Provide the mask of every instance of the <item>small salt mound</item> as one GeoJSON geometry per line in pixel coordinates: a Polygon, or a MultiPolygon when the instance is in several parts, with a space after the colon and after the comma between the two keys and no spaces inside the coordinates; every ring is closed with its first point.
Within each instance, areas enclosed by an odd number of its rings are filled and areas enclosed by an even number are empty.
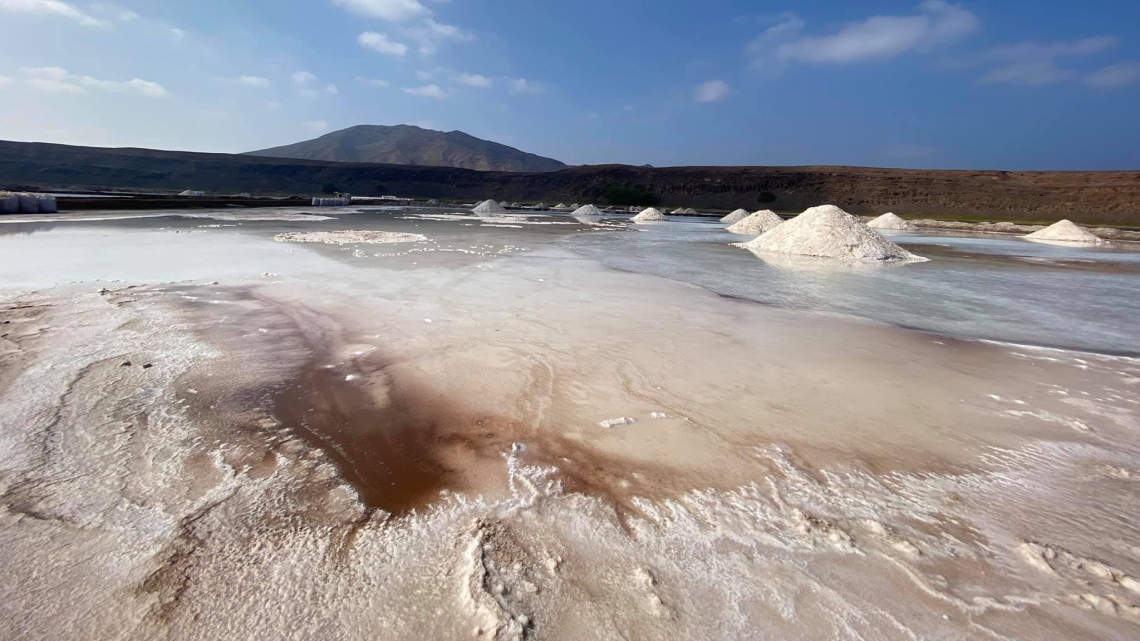
{"type": "Polygon", "coordinates": [[[492,215],[508,213],[507,210],[498,203],[492,200],[487,200],[478,204],[473,210],[474,214],[487,215],[492,215]]]}
{"type": "Polygon", "coordinates": [[[1042,230],[1026,235],[1025,238],[1032,240],[1065,242],[1070,243],[1097,244],[1104,243],[1105,241],[1068,220],[1064,219],[1042,230]]]}
{"type": "Polygon", "coordinates": [[[810,208],[795,218],[782,224],[747,243],[738,245],[757,253],[767,252],[835,259],[850,262],[902,261],[926,261],[884,238],[857,218],[837,207],[830,205],[810,208]]]}
{"type": "Polygon", "coordinates": [[[568,209],[567,205],[564,203],[560,203],[553,208],[553,209],[558,210],[563,210],[568,209]]]}
{"type": "Polygon", "coordinates": [[[595,206],[591,204],[577,208],[571,215],[575,217],[583,216],[590,217],[602,217],[602,212],[595,206]]]}
{"type": "Polygon", "coordinates": [[[642,211],[631,219],[634,222],[658,222],[667,221],[667,217],[655,208],[649,208],[642,211]]]}
{"type": "Polygon", "coordinates": [[[750,216],[750,213],[743,209],[737,209],[726,216],[720,219],[720,222],[730,224],[739,222],[750,216]]]}
{"type": "Polygon", "coordinates": [[[774,212],[770,210],[762,210],[754,213],[746,218],[727,228],[727,231],[737,234],[759,235],[767,232],[784,222],[783,219],[774,212]]]}
{"type": "Polygon", "coordinates": [[[910,223],[893,213],[887,213],[867,223],[869,227],[874,229],[895,230],[908,230],[914,228],[910,223]]]}

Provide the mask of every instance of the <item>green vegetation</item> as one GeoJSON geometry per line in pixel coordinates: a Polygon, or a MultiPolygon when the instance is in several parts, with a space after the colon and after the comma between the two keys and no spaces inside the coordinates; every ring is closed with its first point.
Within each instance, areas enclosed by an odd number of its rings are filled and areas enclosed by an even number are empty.
{"type": "Polygon", "coordinates": [[[771,203],[776,201],[777,197],[770,192],[764,191],[759,193],[756,199],[758,203],[762,204],[766,204],[771,203]]]}
{"type": "Polygon", "coordinates": [[[339,190],[336,184],[332,182],[324,182],[321,187],[321,192],[325,194],[333,194],[339,192],[339,190]]]}
{"type": "Polygon", "coordinates": [[[388,189],[385,185],[381,183],[382,184],[377,184],[374,188],[375,194],[379,196],[385,195],[388,193],[388,189]]]}
{"type": "Polygon", "coordinates": [[[619,206],[644,206],[648,207],[657,205],[660,201],[659,197],[649,191],[641,186],[635,186],[631,188],[617,187],[608,188],[605,192],[605,199],[610,205],[619,206]]]}

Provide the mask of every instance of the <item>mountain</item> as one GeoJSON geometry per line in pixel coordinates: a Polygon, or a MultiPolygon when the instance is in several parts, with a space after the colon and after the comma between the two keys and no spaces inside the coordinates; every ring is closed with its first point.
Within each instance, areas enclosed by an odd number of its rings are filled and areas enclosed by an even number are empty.
{"type": "Polygon", "coordinates": [[[323,135],[317,139],[249,153],[245,155],[340,162],[356,162],[465,168],[482,171],[547,172],[564,169],[568,166],[559,161],[524,152],[508,146],[474,137],[460,131],[442,132],[409,125],[384,126],[372,125],[361,125],[323,135]]]}

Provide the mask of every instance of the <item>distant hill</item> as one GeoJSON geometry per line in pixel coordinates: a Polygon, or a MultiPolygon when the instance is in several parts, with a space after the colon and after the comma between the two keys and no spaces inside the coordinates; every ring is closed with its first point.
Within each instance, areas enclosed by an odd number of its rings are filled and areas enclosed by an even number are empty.
{"type": "Polygon", "coordinates": [[[250,152],[245,155],[340,162],[373,163],[464,168],[482,171],[545,172],[558,171],[568,166],[560,161],[531,154],[502,144],[480,139],[459,131],[443,132],[407,125],[386,126],[360,125],[330,133],[312,140],[274,148],[250,152]]]}
{"type": "Polygon", "coordinates": [[[336,162],[237,155],[122,148],[114,149],[0,141],[0,189],[79,189],[103,191],[130,189],[176,193],[189,189],[215,194],[240,193],[317,195],[326,184],[357,195],[390,194],[475,202],[482,199],[605,204],[613,188],[651,192],[664,207],[731,210],[740,207],[795,213],[811,206],[833,203],[853,213],[878,215],[888,210],[904,216],[957,217],[970,220],[1054,222],[1063,217],[1080,223],[1140,226],[1140,171],[1058,172],[950,171],[847,167],[687,167],[646,168],[617,165],[571,167],[562,171],[533,173],[476,171],[461,168],[336,162]]]}

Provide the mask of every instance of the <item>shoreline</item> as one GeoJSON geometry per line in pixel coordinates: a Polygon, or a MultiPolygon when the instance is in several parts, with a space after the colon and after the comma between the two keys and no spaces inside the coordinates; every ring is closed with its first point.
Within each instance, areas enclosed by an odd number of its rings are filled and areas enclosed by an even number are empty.
{"type": "MultiPolygon", "coordinates": [[[[296,199],[295,204],[272,201],[257,205],[228,207],[224,204],[181,204],[174,201],[157,209],[153,204],[127,209],[109,205],[123,204],[116,199],[108,198],[105,203],[101,199],[99,204],[108,204],[107,208],[71,210],[61,205],[60,212],[53,214],[0,214],[0,223],[74,222],[174,216],[227,219],[271,219],[273,209],[315,216],[331,216],[363,212],[386,206],[382,203],[365,203],[340,207],[313,207],[304,199],[296,199]]],[[[1048,225],[1007,222],[969,222],[954,220],[941,220],[911,216],[904,218],[921,230],[953,231],[1006,236],[1022,236],[1042,229],[1048,225]]],[[[1140,242],[1140,230],[1128,227],[1081,224],[1083,228],[1103,239],[1116,242],[1140,242]]],[[[460,206],[430,205],[418,203],[403,208],[418,209],[470,211],[460,206]]],[[[523,209],[509,209],[512,215],[564,215],[568,212],[543,211],[523,209]]],[[[698,213],[694,214],[669,214],[675,218],[710,219],[721,217],[718,213],[698,213]]],[[[607,212],[604,216],[623,217],[627,212],[607,212]]],[[[793,214],[780,214],[785,219],[793,214]]]]}

